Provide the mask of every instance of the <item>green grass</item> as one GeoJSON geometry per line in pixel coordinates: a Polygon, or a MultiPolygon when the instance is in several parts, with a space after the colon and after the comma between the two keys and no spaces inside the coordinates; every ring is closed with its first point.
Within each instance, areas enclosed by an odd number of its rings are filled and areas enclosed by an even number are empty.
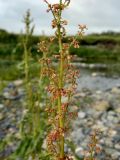
{"type": "Polygon", "coordinates": [[[120,51],[118,50],[116,51],[105,48],[103,48],[99,46],[82,46],[78,49],[71,48],[71,54],[76,54],[80,57],[84,58],[88,60],[92,60],[92,59],[94,60],[105,61],[106,59],[109,60],[107,59],[112,60],[119,60],[120,56],[120,51]]]}
{"type": "MultiPolygon", "coordinates": [[[[24,64],[20,61],[10,61],[1,59],[0,62],[0,79],[6,81],[10,81],[18,79],[23,79],[24,77],[24,64]]],[[[40,75],[40,67],[39,63],[32,61],[30,64],[30,79],[34,78],[35,77],[39,77],[40,75]]]]}
{"type": "MultiPolygon", "coordinates": [[[[80,39],[78,39],[81,45],[80,49],[75,49],[71,48],[71,52],[72,54],[76,54],[79,56],[85,57],[89,60],[92,58],[101,60],[102,61],[107,58],[110,59],[120,60],[120,33],[111,33],[107,32],[109,33],[97,34],[93,34],[85,36],[82,40],[80,39]]],[[[1,30],[0,31],[0,57],[5,58],[12,59],[16,59],[18,60],[23,58],[23,47],[21,43],[22,35],[18,34],[9,33],[5,31],[1,30]]],[[[32,56],[34,57],[38,56],[37,51],[37,45],[36,45],[42,38],[43,40],[43,36],[33,36],[31,37],[30,46],[32,46],[31,52],[32,50],[32,56]]],[[[51,49],[53,53],[56,53],[58,51],[58,47],[56,43],[56,42],[49,48],[51,49]]],[[[68,41],[68,37],[64,39],[64,43],[68,41]]],[[[46,39],[50,38],[46,36],[45,39],[46,39]]]]}
{"type": "MultiPolygon", "coordinates": [[[[120,72],[119,66],[120,60],[120,33],[111,33],[107,32],[109,33],[97,34],[93,34],[85,36],[82,40],[78,39],[80,43],[80,48],[78,49],[71,47],[70,52],[71,54],[75,54],[84,59],[86,63],[99,63],[114,64],[118,64],[113,66],[112,70],[111,68],[112,73],[115,72],[120,72]]],[[[0,74],[4,80],[12,80],[16,79],[21,78],[24,76],[24,71],[19,69],[17,64],[20,64],[23,58],[23,47],[21,43],[21,36],[22,35],[18,34],[9,33],[3,30],[0,30],[0,74]]],[[[35,63],[34,61],[38,61],[39,57],[41,57],[42,53],[37,53],[37,44],[42,38],[43,40],[43,36],[33,36],[31,37],[31,41],[30,43],[32,47],[31,49],[33,60],[30,66],[31,73],[30,76],[31,78],[37,76],[38,76],[39,64],[35,63]]],[[[58,45],[55,40],[55,42],[50,47],[51,53],[50,51],[50,55],[53,53],[58,53],[58,45]]],[[[68,41],[68,37],[64,39],[64,43],[68,41]]],[[[44,37],[44,39],[48,39],[50,37],[44,37]]]]}
{"type": "Polygon", "coordinates": [[[11,64],[9,63],[11,62],[5,61],[7,62],[1,61],[0,66],[0,70],[1,80],[11,81],[12,80],[19,79],[21,75],[19,69],[18,70],[15,63],[11,64]]]}

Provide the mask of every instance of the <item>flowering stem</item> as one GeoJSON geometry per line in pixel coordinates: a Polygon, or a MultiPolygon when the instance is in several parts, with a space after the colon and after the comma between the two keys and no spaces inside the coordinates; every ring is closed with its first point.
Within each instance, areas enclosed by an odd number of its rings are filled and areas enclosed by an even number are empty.
{"type": "MultiPolygon", "coordinates": [[[[63,56],[62,47],[63,49],[62,45],[62,41],[61,28],[61,23],[60,25],[61,21],[61,11],[63,10],[60,10],[59,16],[59,20],[58,20],[59,22],[57,27],[58,31],[58,35],[59,47],[60,58],[59,71],[59,89],[62,89],[63,87],[63,74],[64,70],[63,65],[64,61],[63,63],[63,56]]],[[[59,119],[59,126],[62,130],[64,127],[64,119],[62,115],[62,110],[61,108],[62,104],[61,100],[62,100],[61,94],[59,94],[58,101],[58,112],[60,116],[59,119]]],[[[64,135],[61,135],[60,146],[60,158],[63,159],[64,157],[64,135]]],[[[60,0],[60,7],[62,4],[62,0],[60,0]]]]}
{"type": "MultiPolygon", "coordinates": [[[[49,86],[46,88],[49,93],[51,103],[53,101],[55,105],[51,106],[53,104],[47,105],[49,106],[45,108],[51,118],[49,118],[48,122],[50,123],[52,127],[47,137],[47,143],[48,149],[55,158],[57,160],[64,160],[71,159],[68,155],[64,153],[65,137],[64,135],[66,134],[69,128],[69,123],[68,121],[72,118],[76,117],[76,111],[74,112],[68,108],[69,103],[73,92],[74,92],[76,86],[76,82],[75,82],[78,75],[78,71],[75,71],[73,66],[70,63],[72,56],[69,55],[69,50],[71,45],[72,45],[76,48],[80,47],[79,46],[79,42],[75,39],[74,38],[70,40],[70,44],[63,42],[63,39],[66,35],[66,30],[64,26],[67,25],[67,21],[62,18],[62,11],[69,6],[70,0],[59,0],[59,3],[55,4],[51,4],[47,1],[49,0],[44,0],[45,4],[46,2],[48,6],[47,12],[51,11],[53,15],[52,26],[53,29],[56,29],[55,34],[55,38],[57,38],[58,43],[59,47],[59,55],[54,55],[54,59],[55,57],[58,62],[58,67],[57,72],[55,67],[53,66],[52,65],[51,61],[47,61],[50,59],[46,59],[42,62],[46,63],[46,67],[43,71],[44,75],[48,77],[48,75],[50,76],[49,81],[50,79],[49,86]],[[64,97],[65,101],[63,102],[64,97]],[[51,64],[50,66],[47,64],[51,64]],[[57,107],[56,105],[57,102],[57,107]]],[[[46,50],[46,46],[44,42],[42,42],[42,47],[41,45],[40,50],[44,53],[46,50]]],[[[83,26],[79,25],[79,27],[80,31],[78,32],[81,36],[86,26],[83,26]]],[[[51,43],[54,39],[54,38],[49,40],[51,43]]],[[[47,50],[48,54],[50,50],[47,50]]]]}

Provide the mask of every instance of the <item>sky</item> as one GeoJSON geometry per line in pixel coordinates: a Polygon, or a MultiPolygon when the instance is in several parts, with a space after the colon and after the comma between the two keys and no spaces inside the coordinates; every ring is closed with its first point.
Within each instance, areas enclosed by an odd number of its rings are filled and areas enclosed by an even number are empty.
{"type": "MultiPolygon", "coordinates": [[[[68,9],[65,10],[63,14],[64,19],[67,19],[69,25],[67,26],[68,34],[74,34],[76,33],[78,28],[78,24],[86,24],[88,28],[87,34],[88,33],[93,33],[111,31],[120,31],[120,19],[119,21],[120,15],[120,0],[71,0],[71,3],[68,9]]],[[[53,34],[54,31],[52,29],[50,25],[51,24],[52,16],[51,14],[46,12],[47,7],[43,0],[0,0],[0,28],[5,29],[10,32],[14,32],[19,33],[22,31],[20,30],[24,31],[24,25],[22,21],[23,19],[23,15],[25,15],[26,10],[29,9],[31,10],[31,16],[34,20],[35,28],[34,34],[40,34],[44,32],[47,35],[53,34]]],[[[59,1],[57,0],[48,0],[49,2],[56,3],[59,1]]]]}

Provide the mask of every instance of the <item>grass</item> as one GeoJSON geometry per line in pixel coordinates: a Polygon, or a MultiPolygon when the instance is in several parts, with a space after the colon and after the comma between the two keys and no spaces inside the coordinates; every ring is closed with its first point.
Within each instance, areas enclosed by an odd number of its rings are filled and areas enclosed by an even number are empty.
{"type": "MultiPolygon", "coordinates": [[[[117,61],[120,61],[120,33],[115,33],[110,32],[106,33],[98,34],[93,34],[85,36],[82,40],[78,38],[79,42],[81,45],[80,49],[77,49],[71,48],[71,54],[76,54],[80,57],[86,58],[88,62],[92,60],[101,62],[105,62],[109,60],[117,61]]],[[[15,59],[19,60],[23,58],[23,48],[21,42],[22,35],[18,34],[9,33],[6,31],[0,30],[0,57],[3,58],[14,60],[15,59]]],[[[37,45],[38,41],[43,39],[43,37],[44,36],[36,36],[34,35],[31,37],[30,46],[32,46],[31,51],[31,53],[34,58],[40,56],[42,56],[37,54],[36,55],[37,45]]],[[[51,52],[56,53],[58,50],[58,45],[56,41],[54,41],[50,48],[51,52]]],[[[68,42],[68,38],[70,38],[70,36],[64,39],[64,42],[68,42]]],[[[46,39],[46,41],[49,37],[45,36],[44,39],[46,39]]]]}
{"type": "Polygon", "coordinates": [[[100,62],[106,62],[104,63],[108,62],[107,63],[111,61],[120,61],[120,51],[119,49],[120,47],[116,46],[113,48],[108,48],[102,45],[95,46],[91,45],[92,46],[85,45],[87,46],[82,46],[78,49],[71,48],[71,54],[76,54],[80,57],[85,58],[87,61],[88,62],[94,61],[97,62],[95,61],[100,62]]]}
{"type": "Polygon", "coordinates": [[[2,59],[2,62],[0,64],[0,71],[1,79],[4,80],[9,81],[21,78],[22,76],[19,69],[17,68],[16,63],[17,62],[13,62],[13,65],[12,62],[10,63],[7,61],[3,61],[2,59]]]}

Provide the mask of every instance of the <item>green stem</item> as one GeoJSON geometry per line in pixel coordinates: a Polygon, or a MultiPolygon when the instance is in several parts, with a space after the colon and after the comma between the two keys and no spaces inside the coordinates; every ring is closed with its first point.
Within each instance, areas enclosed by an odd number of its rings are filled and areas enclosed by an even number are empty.
{"type": "Polygon", "coordinates": [[[24,52],[25,56],[25,82],[27,86],[28,80],[28,71],[29,73],[28,68],[28,51],[26,45],[24,47],[25,52],[24,50],[25,54],[24,52]]]}
{"type": "Polygon", "coordinates": [[[29,61],[29,52],[28,54],[29,50],[28,48],[29,34],[29,24],[28,26],[26,22],[26,33],[24,41],[24,54],[25,58],[24,56],[25,60],[25,79],[26,85],[27,85],[29,77],[29,63],[28,65],[29,61]]]}
{"type": "MultiPolygon", "coordinates": [[[[63,65],[64,63],[63,58],[62,47],[63,49],[62,45],[62,41],[61,30],[60,32],[61,28],[60,24],[61,18],[61,14],[62,10],[60,10],[59,17],[58,21],[59,21],[57,29],[58,29],[58,35],[59,49],[60,57],[59,72],[59,89],[62,89],[63,87],[63,76],[64,70],[63,65]]],[[[59,95],[58,100],[58,111],[60,116],[59,120],[59,124],[60,128],[64,129],[64,119],[62,115],[62,111],[61,107],[62,103],[62,99],[61,95],[59,95]]],[[[60,157],[61,159],[64,158],[64,135],[61,135],[60,142],[60,157]]],[[[62,0],[60,0],[60,5],[62,5],[62,0]]]]}

